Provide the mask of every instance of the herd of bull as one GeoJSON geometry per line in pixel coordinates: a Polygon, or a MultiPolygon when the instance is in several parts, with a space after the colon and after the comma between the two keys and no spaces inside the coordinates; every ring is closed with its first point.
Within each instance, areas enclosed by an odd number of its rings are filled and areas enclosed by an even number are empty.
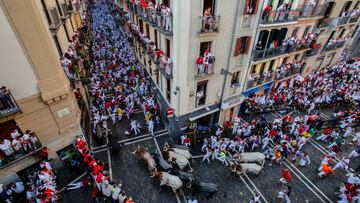
{"type": "MultiPolygon", "coordinates": [[[[150,154],[146,149],[139,146],[133,153],[138,155],[143,163],[147,165],[151,178],[157,178],[160,182],[160,186],[165,186],[170,187],[175,194],[184,186],[192,189],[193,193],[203,193],[208,198],[220,190],[219,186],[213,183],[208,183],[197,180],[191,172],[193,171],[190,162],[192,158],[188,148],[181,145],[175,145],[170,147],[167,143],[160,152],[155,152],[154,154],[150,154]]],[[[262,153],[254,152],[237,154],[229,158],[230,165],[229,169],[236,175],[240,175],[244,173],[248,173],[259,174],[265,161],[265,157],[262,153]]]]}
{"type": "Polygon", "coordinates": [[[192,156],[187,148],[182,146],[171,147],[167,144],[160,153],[156,152],[151,155],[146,149],[139,147],[132,153],[138,155],[142,161],[146,164],[150,173],[150,177],[158,179],[160,182],[160,186],[166,186],[171,188],[176,194],[185,184],[187,188],[192,188],[194,193],[205,193],[207,198],[218,192],[219,188],[216,184],[212,183],[207,183],[199,181],[191,173],[193,170],[190,163],[192,156]]]}

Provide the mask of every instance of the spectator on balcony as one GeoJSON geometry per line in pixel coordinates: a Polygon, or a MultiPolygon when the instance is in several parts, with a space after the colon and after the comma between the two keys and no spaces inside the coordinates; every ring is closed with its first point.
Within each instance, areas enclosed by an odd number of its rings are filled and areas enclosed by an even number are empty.
{"type": "Polygon", "coordinates": [[[172,71],[171,64],[172,63],[170,58],[166,56],[164,56],[161,61],[162,66],[168,76],[172,75],[172,71]]]}
{"type": "Polygon", "coordinates": [[[359,16],[360,12],[359,8],[355,8],[351,13],[351,17],[354,18],[359,16]]]}
{"type": "Polygon", "coordinates": [[[264,9],[262,17],[263,22],[264,21],[268,21],[268,19],[271,14],[272,9],[272,5],[267,5],[264,9]]]}
{"type": "Polygon", "coordinates": [[[161,18],[162,10],[160,2],[158,2],[155,8],[156,16],[157,23],[157,27],[161,28],[161,18]]]}
{"type": "Polygon", "coordinates": [[[305,9],[304,10],[304,16],[306,16],[311,15],[312,11],[313,11],[316,5],[316,4],[315,0],[309,0],[307,4],[306,5],[305,9]]]}
{"type": "Polygon", "coordinates": [[[27,130],[23,135],[21,139],[22,139],[22,145],[24,150],[27,151],[31,150],[33,149],[31,143],[30,139],[30,135],[31,131],[29,130],[27,130]]]}
{"type": "Polygon", "coordinates": [[[198,56],[196,60],[196,63],[198,67],[198,74],[202,76],[205,74],[204,69],[204,61],[203,57],[199,56],[198,56]]]}
{"type": "Polygon", "coordinates": [[[198,107],[200,105],[201,101],[200,100],[205,96],[203,90],[199,90],[196,95],[196,107],[198,107]]]}
{"type": "Polygon", "coordinates": [[[210,73],[212,70],[212,66],[214,62],[215,58],[214,57],[209,51],[208,49],[207,49],[204,54],[204,69],[205,73],[210,73]]]}
{"type": "Polygon", "coordinates": [[[23,141],[19,138],[21,137],[18,137],[12,140],[12,146],[14,150],[15,153],[17,154],[21,152],[22,151],[22,147],[21,142],[23,141]]]}
{"type": "Polygon", "coordinates": [[[275,39],[275,41],[274,39],[270,45],[270,48],[276,48],[277,46],[278,40],[275,39]]]}
{"type": "Polygon", "coordinates": [[[11,141],[7,139],[3,139],[5,140],[1,140],[0,143],[0,150],[6,155],[4,156],[10,157],[13,153],[14,151],[12,147],[11,141]]]}
{"type": "Polygon", "coordinates": [[[262,42],[261,41],[257,41],[259,42],[256,44],[256,50],[262,50],[263,48],[262,42]]]}
{"type": "Polygon", "coordinates": [[[21,135],[18,130],[19,129],[14,129],[10,134],[10,135],[12,139],[16,139],[17,137],[21,136],[21,135]]]}
{"type": "Polygon", "coordinates": [[[166,31],[170,32],[172,31],[171,18],[171,12],[170,8],[169,8],[163,4],[162,5],[161,13],[163,18],[162,21],[163,19],[162,25],[162,29],[164,29],[166,31]]]}
{"type": "Polygon", "coordinates": [[[60,61],[63,68],[65,72],[67,77],[70,79],[74,78],[73,77],[73,75],[70,71],[70,67],[72,67],[72,61],[65,56],[63,56],[60,61]]]}
{"type": "Polygon", "coordinates": [[[0,100],[3,105],[4,105],[5,109],[10,108],[14,108],[15,106],[10,96],[10,91],[6,86],[2,86],[0,89],[0,100]]]}

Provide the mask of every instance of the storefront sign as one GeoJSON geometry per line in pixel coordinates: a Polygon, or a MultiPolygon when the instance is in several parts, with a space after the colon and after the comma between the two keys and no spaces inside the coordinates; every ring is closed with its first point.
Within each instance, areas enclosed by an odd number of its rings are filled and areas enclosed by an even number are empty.
{"type": "Polygon", "coordinates": [[[230,98],[222,103],[221,108],[221,110],[224,110],[240,104],[243,100],[243,97],[239,95],[239,96],[234,97],[230,98]]]}

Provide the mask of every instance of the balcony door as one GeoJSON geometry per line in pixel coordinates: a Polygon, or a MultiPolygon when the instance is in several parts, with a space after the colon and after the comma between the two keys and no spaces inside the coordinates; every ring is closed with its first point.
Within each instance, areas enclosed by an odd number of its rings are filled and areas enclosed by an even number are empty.
{"type": "Polygon", "coordinates": [[[332,11],[335,5],[335,2],[328,2],[327,5],[326,10],[324,14],[325,17],[330,17],[332,11]]]}
{"type": "Polygon", "coordinates": [[[347,1],[344,6],[340,14],[339,13],[339,17],[341,17],[343,12],[346,12],[350,10],[350,7],[352,3],[352,1],[347,1]]]}
{"type": "Polygon", "coordinates": [[[200,47],[200,56],[204,56],[204,54],[208,48],[209,52],[211,52],[211,46],[212,42],[210,41],[208,42],[201,42],[200,47]]]}
{"type": "Polygon", "coordinates": [[[210,8],[211,10],[210,9],[210,14],[213,15],[215,14],[215,6],[216,0],[203,0],[203,13],[201,14],[204,14],[206,10],[210,8]]]}

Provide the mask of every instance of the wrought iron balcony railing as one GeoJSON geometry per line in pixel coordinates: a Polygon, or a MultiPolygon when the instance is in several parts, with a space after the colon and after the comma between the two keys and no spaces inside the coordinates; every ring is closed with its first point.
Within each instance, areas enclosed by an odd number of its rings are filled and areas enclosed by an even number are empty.
{"type": "Polygon", "coordinates": [[[201,16],[201,26],[200,33],[218,32],[219,30],[219,26],[220,16],[216,16],[214,15],[212,16],[201,16]]]}
{"type": "Polygon", "coordinates": [[[304,4],[302,5],[298,5],[296,9],[300,11],[300,16],[298,17],[316,17],[323,16],[326,10],[326,5],[322,5],[312,6],[308,4],[304,4]]]}
{"type": "Polygon", "coordinates": [[[3,92],[0,92],[0,118],[3,117],[13,114],[14,114],[21,111],[20,108],[11,93],[10,90],[6,89],[8,90],[3,90],[3,92]]]}
{"type": "Polygon", "coordinates": [[[268,13],[264,11],[261,18],[260,23],[263,24],[268,24],[279,23],[295,21],[299,18],[300,14],[300,11],[296,10],[288,10],[284,11],[272,11],[268,13]]]}
{"type": "Polygon", "coordinates": [[[323,52],[331,51],[342,47],[345,45],[345,39],[344,41],[336,42],[338,43],[329,44],[329,43],[326,45],[324,47],[322,51],[323,52]]]}
{"type": "Polygon", "coordinates": [[[297,45],[288,45],[286,46],[281,46],[273,48],[271,48],[263,50],[254,50],[253,53],[252,60],[255,61],[261,60],[265,59],[270,58],[284,54],[302,50],[309,48],[309,46],[307,45],[295,46],[297,45]]]}

